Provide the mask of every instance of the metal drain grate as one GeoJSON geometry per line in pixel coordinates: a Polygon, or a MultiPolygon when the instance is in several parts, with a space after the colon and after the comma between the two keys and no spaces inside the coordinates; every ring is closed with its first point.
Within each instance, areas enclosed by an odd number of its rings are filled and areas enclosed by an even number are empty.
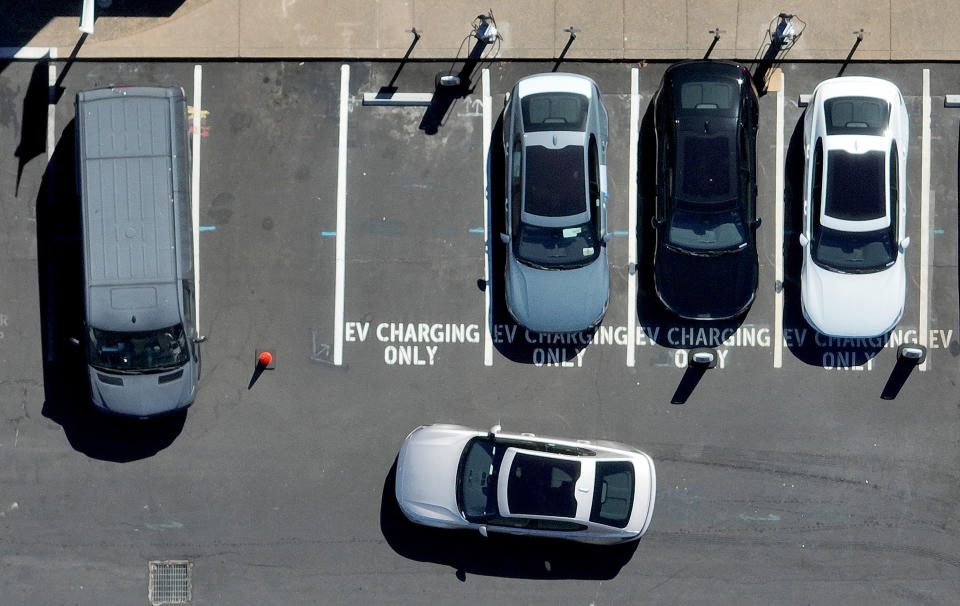
{"type": "Polygon", "coordinates": [[[154,606],[169,604],[186,604],[192,600],[192,585],[191,581],[192,569],[192,563],[185,560],[169,560],[165,561],[149,561],[149,590],[148,595],[150,603],[154,606]]]}

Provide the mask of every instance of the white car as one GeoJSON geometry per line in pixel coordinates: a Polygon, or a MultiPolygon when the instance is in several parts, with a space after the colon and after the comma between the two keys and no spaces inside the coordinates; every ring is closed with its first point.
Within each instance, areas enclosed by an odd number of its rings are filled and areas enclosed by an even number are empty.
{"type": "Polygon", "coordinates": [[[629,446],[613,442],[546,438],[528,434],[502,434],[498,425],[485,432],[454,425],[419,426],[408,435],[399,452],[396,475],[396,497],[401,510],[413,522],[429,526],[456,529],[476,529],[486,537],[488,532],[568,539],[586,543],[613,544],[639,539],[649,527],[653,512],[656,487],[655,465],[648,455],[629,446]]]}
{"type": "Polygon", "coordinates": [[[804,317],[814,329],[828,336],[863,338],[883,335],[894,329],[903,314],[906,286],[905,251],[910,241],[906,234],[906,170],[909,135],[908,117],[900,90],[890,81],[868,77],[843,77],[822,81],[815,89],[804,118],[804,146],[803,225],[800,241],[803,251],[801,278],[801,301],[804,317]]]}

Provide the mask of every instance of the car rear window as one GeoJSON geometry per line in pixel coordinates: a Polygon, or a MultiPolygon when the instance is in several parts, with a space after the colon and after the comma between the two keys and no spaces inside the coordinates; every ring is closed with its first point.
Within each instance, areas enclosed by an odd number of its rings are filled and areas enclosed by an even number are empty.
{"type": "Polygon", "coordinates": [[[552,131],[584,131],[589,107],[589,99],[583,95],[572,93],[539,93],[522,97],[521,107],[525,132],[552,131]]]}
{"type": "Polygon", "coordinates": [[[576,461],[539,456],[533,454],[517,453],[514,458],[510,469],[507,490],[508,505],[511,514],[539,515],[565,517],[573,517],[576,513],[575,484],[580,475],[580,463],[576,461]]]}
{"type": "Polygon", "coordinates": [[[587,188],[585,176],[584,147],[579,145],[571,145],[558,149],[549,149],[542,146],[532,145],[526,148],[526,160],[524,212],[543,217],[563,217],[581,214],[587,209],[587,188]]]}
{"type": "Polygon", "coordinates": [[[728,136],[718,136],[686,135],[679,138],[679,157],[676,190],[680,199],[693,202],[704,202],[727,201],[736,197],[736,178],[734,172],[732,141],[728,136]]]}
{"type": "Polygon", "coordinates": [[[827,177],[824,214],[842,220],[859,221],[877,219],[886,216],[885,176],[885,154],[881,151],[872,151],[859,154],[854,154],[841,150],[830,150],[827,157],[827,177]]]}
{"type": "Polygon", "coordinates": [[[680,95],[681,109],[686,110],[729,110],[736,107],[738,95],[737,85],[733,81],[721,80],[716,81],[686,82],[681,85],[680,95]]]}
{"type": "Polygon", "coordinates": [[[621,528],[625,527],[628,523],[633,504],[634,486],[634,469],[633,464],[627,461],[616,461],[612,462],[597,462],[596,477],[590,520],[594,522],[621,528]]]}
{"type": "Polygon", "coordinates": [[[832,135],[845,134],[882,135],[887,127],[889,118],[890,106],[885,100],[869,97],[839,97],[827,100],[824,104],[827,134],[832,135]]]}

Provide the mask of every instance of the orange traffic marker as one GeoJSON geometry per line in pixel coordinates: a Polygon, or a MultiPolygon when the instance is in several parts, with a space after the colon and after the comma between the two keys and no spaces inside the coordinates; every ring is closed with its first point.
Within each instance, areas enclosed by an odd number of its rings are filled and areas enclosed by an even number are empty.
{"type": "Polygon", "coordinates": [[[267,351],[261,351],[258,357],[258,365],[262,367],[268,367],[273,361],[273,357],[271,353],[267,351]]]}

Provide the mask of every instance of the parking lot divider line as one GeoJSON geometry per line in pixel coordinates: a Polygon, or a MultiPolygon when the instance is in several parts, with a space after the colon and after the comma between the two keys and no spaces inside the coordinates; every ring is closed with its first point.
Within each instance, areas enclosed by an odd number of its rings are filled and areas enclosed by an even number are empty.
{"type": "MultiPolygon", "coordinates": [[[[50,165],[55,149],[56,82],[57,76],[57,69],[52,61],[56,56],[56,48],[50,48],[47,56],[49,60],[48,67],[48,86],[46,140],[46,150],[48,169],[46,173],[47,201],[48,208],[52,208],[54,203],[54,188],[51,180],[54,173],[50,165]]],[[[55,358],[55,350],[54,331],[48,329],[46,337],[46,362],[53,362],[55,358]]],[[[47,296],[47,318],[53,318],[54,297],[47,296]]],[[[53,272],[48,272],[47,283],[47,293],[54,293],[53,286],[53,272]]],[[[48,258],[55,258],[52,245],[48,245],[48,258]]]]}
{"type": "Polygon", "coordinates": [[[350,71],[349,65],[343,64],[341,69],[339,116],[339,131],[338,154],[336,253],[335,302],[334,365],[341,366],[343,361],[344,299],[345,264],[346,187],[347,157],[347,144],[349,79],[350,71]]]}
{"type": "Polygon", "coordinates": [[[202,65],[194,65],[193,99],[192,158],[191,205],[192,209],[193,239],[195,329],[195,337],[200,337],[200,274],[199,251],[199,222],[200,160],[201,143],[202,91],[202,65]]]}
{"type": "Polygon", "coordinates": [[[775,206],[775,284],[774,359],[773,364],[774,368],[782,368],[783,335],[782,328],[783,321],[784,239],[784,130],[785,77],[781,69],[779,73],[780,80],[777,92],[776,134],[775,206]]]}
{"type": "Polygon", "coordinates": [[[627,350],[626,367],[635,367],[636,332],[637,280],[637,258],[638,186],[637,182],[638,174],[639,128],[640,113],[639,108],[639,68],[631,68],[630,119],[628,157],[628,224],[629,228],[628,241],[628,288],[627,331],[627,350]]]}
{"type": "MultiPolygon", "coordinates": [[[[931,107],[929,69],[923,69],[921,132],[922,137],[921,150],[921,186],[920,247],[920,281],[919,324],[918,328],[920,344],[926,347],[928,343],[928,330],[929,280],[929,269],[931,260],[930,243],[930,179],[931,175],[930,142],[931,107]]],[[[928,367],[930,355],[919,366],[919,371],[926,371],[928,367]]]]}
{"type": "Polygon", "coordinates": [[[491,271],[491,235],[489,231],[492,200],[490,182],[490,147],[492,115],[489,76],[489,69],[482,69],[482,118],[483,122],[482,141],[482,152],[484,220],[483,232],[484,236],[484,289],[485,295],[484,366],[492,366],[493,361],[491,329],[492,315],[490,275],[491,271]]]}

